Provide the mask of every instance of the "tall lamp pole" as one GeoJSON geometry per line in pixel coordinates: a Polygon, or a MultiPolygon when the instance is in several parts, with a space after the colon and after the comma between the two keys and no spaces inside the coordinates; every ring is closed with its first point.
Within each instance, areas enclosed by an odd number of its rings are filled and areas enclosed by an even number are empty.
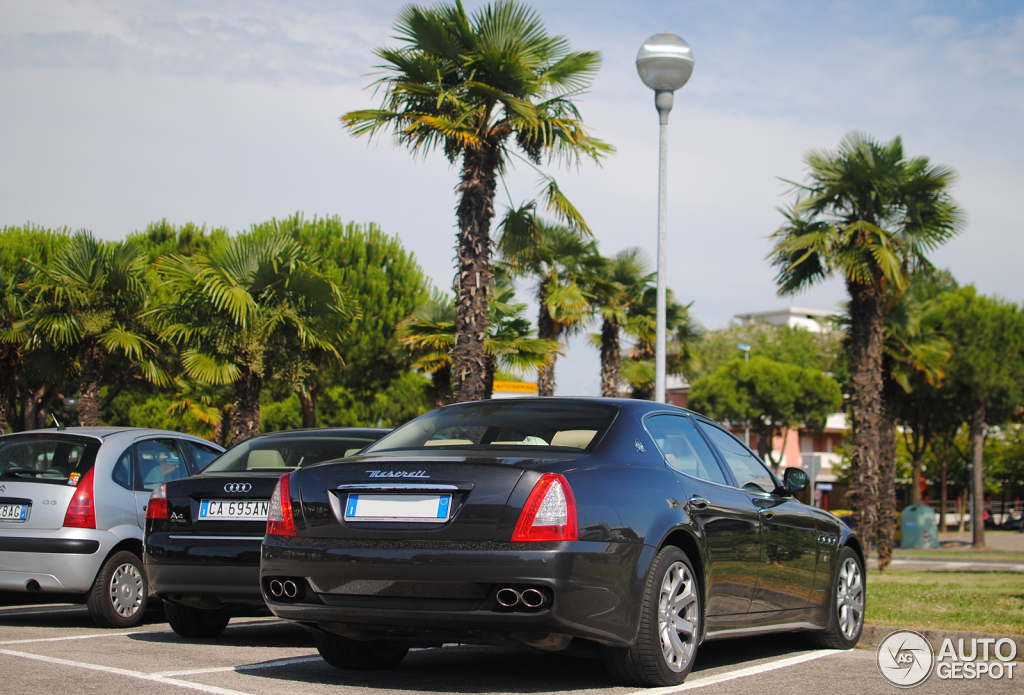
{"type": "MultiPolygon", "coordinates": [[[[741,343],[736,345],[738,349],[744,352],[744,360],[748,364],[751,348],[750,344],[741,343]]],[[[745,424],[744,437],[744,442],[746,446],[750,447],[750,432],[749,421],[745,424]]]]}
{"type": "Polygon", "coordinates": [[[667,183],[668,121],[674,100],[674,91],[683,87],[691,77],[694,62],[690,46],[680,37],[670,33],[660,33],[651,37],[641,46],[636,59],[637,70],[643,83],[655,92],[655,103],[660,119],[658,239],[657,264],[657,295],[655,369],[655,402],[666,403],[666,351],[667,333],[666,329],[667,183]]]}

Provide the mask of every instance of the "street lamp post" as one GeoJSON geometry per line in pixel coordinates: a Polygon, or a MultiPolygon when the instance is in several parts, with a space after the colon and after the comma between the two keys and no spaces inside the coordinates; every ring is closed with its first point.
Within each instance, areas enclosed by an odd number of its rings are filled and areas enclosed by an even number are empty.
{"type": "MultiPolygon", "coordinates": [[[[751,348],[750,344],[741,343],[736,345],[736,347],[745,353],[744,359],[748,364],[751,348]]],[[[750,433],[749,420],[745,426],[744,436],[745,436],[744,442],[746,446],[750,447],[750,433]]]]}
{"type": "Polygon", "coordinates": [[[651,37],[641,46],[636,59],[637,70],[643,83],[655,92],[655,102],[660,118],[659,177],[659,202],[658,225],[656,341],[655,352],[655,401],[661,403],[666,401],[666,332],[667,177],[668,119],[674,100],[674,91],[683,87],[691,76],[694,64],[691,48],[682,38],[670,33],[660,33],[651,37]]]}

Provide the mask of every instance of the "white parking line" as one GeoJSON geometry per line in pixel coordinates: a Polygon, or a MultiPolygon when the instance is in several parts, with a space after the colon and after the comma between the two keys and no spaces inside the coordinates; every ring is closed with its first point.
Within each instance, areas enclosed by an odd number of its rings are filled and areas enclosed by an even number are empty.
{"type": "Polygon", "coordinates": [[[701,688],[736,679],[759,674],[803,663],[844,651],[845,650],[819,650],[809,653],[745,668],[685,682],[679,686],[674,686],[641,690],[632,692],[626,695],[668,695],[701,688]]]}
{"type": "Polygon", "coordinates": [[[168,677],[123,669],[80,662],[4,649],[0,649],[0,654],[15,657],[19,657],[47,663],[100,672],[148,681],[187,689],[196,690],[214,695],[250,695],[249,693],[208,685],[173,679],[168,677]]]}
{"type": "MultiPolygon", "coordinates": [[[[0,645],[9,645],[45,642],[55,642],[86,639],[105,637],[164,634],[172,634],[174,630],[157,630],[153,631],[117,632],[107,632],[85,635],[81,635],[47,638],[37,638],[17,640],[0,641],[0,645]]],[[[277,624],[288,626],[288,622],[277,619],[251,620],[228,625],[226,629],[234,629],[277,624]]]]}

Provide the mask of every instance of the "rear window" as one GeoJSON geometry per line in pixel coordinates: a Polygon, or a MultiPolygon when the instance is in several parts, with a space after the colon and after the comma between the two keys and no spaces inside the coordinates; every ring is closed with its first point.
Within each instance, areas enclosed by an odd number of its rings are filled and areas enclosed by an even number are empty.
{"type": "Polygon", "coordinates": [[[403,449],[519,449],[535,451],[539,449],[592,450],[614,419],[618,410],[617,406],[599,403],[531,402],[516,402],[512,398],[450,407],[430,412],[407,423],[368,448],[366,453],[403,449]]]}
{"type": "Polygon", "coordinates": [[[285,471],[309,466],[350,455],[362,449],[374,441],[374,437],[356,437],[312,435],[308,436],[268,436],[251,439],[229,450],[204,469],[202,473],[249,471],[285,471]]]}
{"type": "Polygon", "coordinates": [[[80,480],[93,466],[100,442],[94,439],[67,435],[28,435],[0,438],[0,479],[25,481],[76,486],[80,480]]]}

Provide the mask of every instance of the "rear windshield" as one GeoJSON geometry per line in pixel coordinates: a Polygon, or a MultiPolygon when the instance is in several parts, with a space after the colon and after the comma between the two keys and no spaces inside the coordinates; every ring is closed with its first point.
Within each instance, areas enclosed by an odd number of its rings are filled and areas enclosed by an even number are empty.
{"type": "Polygon", "coordinates": [[[443,448],[448,449],[491,449],[506,448],[534,450],[541,449],[592,450],[612,422],[618,410],[617,406],[599,403],[568,403],[516,402],[513,398],[455,406],[433,411],[411,421],[369,447],[365,453],[391,450],[443,448]]]}
{"type": "Polygon", "coordinates": [[[80,480],[93,466],[100,442],[94,439],[67,435],[26,435],[0,438],[0,479],[25,481],[76,486],[80,480]]]}
{"type": "Polygon", "coordinates": [[[251,439],[229,450],[203,469],[202,473],[249,471],[285,471],[317,464],[356,453],[374,441],[377,437],[367,436],[334,436],[312,434],[308,436],[268,436],[251,439]]]}

